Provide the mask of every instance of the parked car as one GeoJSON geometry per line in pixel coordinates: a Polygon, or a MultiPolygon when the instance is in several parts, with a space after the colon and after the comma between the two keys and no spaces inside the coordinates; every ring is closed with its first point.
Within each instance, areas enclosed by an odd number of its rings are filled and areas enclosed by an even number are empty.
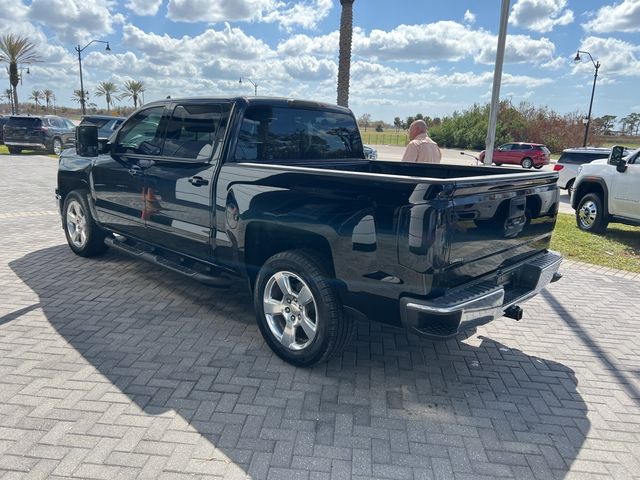
{"type": "Polygon", "coordinates": [[[600,159],[607,159],[611,152],[611,148],[580,147],[582,148],[572,148],[563,150],[558,162],[554,165],[554,171],[559,171],[558,187],[562,189],[568,190],[568,194],[571,195],[575,179],[580,165],[588,163],[600,159]]]}
{"type": "Polygon", "coordinates": [[[8,120],[10,118],[7,116],[0,116],[0,145],[4,144],[4,126],[8,120]]]}
{"type": "Polygon", "coordinates": [[[23,149],[42,150],[55,154],[60,154],[63,148],[75,145],[75,126],[71,120],[62,117],[47,115],[45,116],[11,116],[4,127],[4,142],[11,154],[20,154],[23,149]]]}
{"type": "Polygon", "coordinates": [[[124,121],[127,117],[119,117],[107,115],[84,115],[79,125],[94,124],[98,129],[98,135],[99,139],[108,139],[124,121]]]}
{"type": "MultiPolygon", "coordinates": [[[[550,158],[550,152],[545,145],[541,144],[518,142],[504,144],[494,150],[493,157],[493,163],[498,166],[505,164],[509,164],[520,165],[524,168],[532,168],[540,169],[544,165],[549,164],[550,158]]],[[[480,162],[484,161],[485,153],[484,149],[480,154],[480,162]]]]}
{"type": "Polygon", "coordinates": [[[378,156],[378,153],[376,149],[368,145],[364,144],[363,147],[365,158],[369,160],[377,160],[378,156]]]}
{"type": "Polygon", "coordinates": [[[640,226],[640,159],[640,149],[633,152],[625,157],[623,147],[613,147],[609,158],[594,161],[580,166],[574,185],[573,193],[571,199],[571,205],[576,211],[576,219],[577,225],[581,230],[599,233],[603,233],[611,222],[640,226]]]}
{"type": "Polygon", "coordinates": [[[127,119],[108,143],[99,142],[95,126],[78,126],[78,147],[61,153],[56,194],[67,241],[72,251],[83,258],[99,255],[109,247],[219,288],[247,284],[253,293],[256,319],[264,339],[277,355],[296,366],[311,366],[341,351],[352,336],[355,318],[371,318],[434,339],[452,338],[459,332],[503,315],[519,320],[523,313],[519,305],[555,279],[562,257],[547,250],[556,219],[558,199],[557,173],[525,171],[514,173],[513,169],[366,160],[356,120],[350,109],[318,102],[269,98],[242,97],[223,99],[170,99],[146,104],[127,119]],[[489,220],[492,228],[481,227],[482,220],[489,220]]]}

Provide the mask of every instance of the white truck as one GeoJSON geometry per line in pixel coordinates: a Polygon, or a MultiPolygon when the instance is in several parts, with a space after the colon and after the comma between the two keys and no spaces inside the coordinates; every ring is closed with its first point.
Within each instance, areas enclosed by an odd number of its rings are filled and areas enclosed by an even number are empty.
{"type": "Polygon", "coordinates": [[[624,158],[624,147],[616,146],[612,150],[608,159],[597,160],[580,167],[575,181],[570,205],[575,209],[577,226],[584,231],[603,233],[610,222],[614,222],[640,226],[640,149],[634,151],[624,158]]]}

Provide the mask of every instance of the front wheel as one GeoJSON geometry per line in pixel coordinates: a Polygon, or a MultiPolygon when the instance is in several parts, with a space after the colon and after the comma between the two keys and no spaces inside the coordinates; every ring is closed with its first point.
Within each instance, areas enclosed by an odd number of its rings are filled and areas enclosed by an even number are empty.
{"type": "Polygon", "coordinates": [[[105,234],[96,223],[92,216],[86,197],[86,192],[80,191],[73,191],[66,196],[63,209],[63,221],[65,233],[68,243],[72,251],[78,255],[84,257],[92,257],[100,255],[108,248],[104,242],[105,234]]]}
{"type": "Polygon", "coordinates": [[[569,197],[571,198],[573,190],[573,186],[574,182],[573,180],[569,182],[566,187],[569,197]]]}
{"type": "Polygon", "coordinates": [[[533,168],[537,169],[541,169],[543,166],[543,164],[539,164],[537,165],[533,165],[533,168]]]}
{"type": "Polygon", "coordinates": [[[319,363],[340,352],[349,341],[353,332],[353,320],[344,314],[341,301],[329,275],[323,265],[313,253],[300,250],[279,253],[269,258],[261,269],[255,284],[254,299],[258,325],[265,340],[272,350],[282,359],[295,366],[307,367],[319,363]]]}
{"type": "Polygon", "coordinates": [[[527,157],[528,158],[524,158],[521,162],[521,166],[526,169],[529,169],[533,167],[533,163],[532,159],[527,157]]]}
{"type": "Polygon", "coordinates": [[[596,233],[604,233],[608,225],[608,220],[605,213],[602,200],[599,194],[591,193],[584,196],[580,201],[576,210],[576,219],[577,225],[581,230],[596,233]]]}

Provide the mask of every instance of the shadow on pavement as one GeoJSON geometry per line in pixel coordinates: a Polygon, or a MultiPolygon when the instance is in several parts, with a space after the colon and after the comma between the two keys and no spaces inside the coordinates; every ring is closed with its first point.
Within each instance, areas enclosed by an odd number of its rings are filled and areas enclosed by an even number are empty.
{"type": "MultiPolygon", "coordinates": [[[[254,478],[266,478],[269,468],[327,471],[346,468],[350,475],[368,478],[418,474],[453,476],[454,472],[472,475],[561,478],[568,472],[590,429],[586,406],[577,390],[574,372],[562,364],[532,356],[484,337],[476,347],[457,340],[441,343],[426,341],[377,324],[359,323],[356,340],[341,357],[311,369],[295,369],[276,358],[264,343],[255,324],[251,298],[243,287],[218,291],[113,252],[100,259],[88,260],[74,256],[65,245],[35,251],[9,264],[15,273],[37,294],[47,320],[81,356],[157,423],[166,412],[174,410],[185,422],[216,447],[205,450],[194,448],[187,453],[215,474],[226,458],[254,478]]],[[[160,434],[150,427],[142,439],[170,442],[173,427],[165,426],[160,434]]],[[[66,368],[86,369],[84,362],[67,358],[66,368]]]]}

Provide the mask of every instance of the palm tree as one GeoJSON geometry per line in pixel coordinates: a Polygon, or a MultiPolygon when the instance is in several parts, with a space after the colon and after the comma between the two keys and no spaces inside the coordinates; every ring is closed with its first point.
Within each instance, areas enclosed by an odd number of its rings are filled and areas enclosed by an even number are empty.
{"type": "Polygon", "coordinates": [[[118,91],[117,86],[113,82],[103,81],[98,84],[95,94],[98,96],[104,96],[107,104],[107,110],[110,114],[110,109],[114,98],[117,98],[116,92],[118,91]]]}
{"type": "MultiPolygon", "coordinates": [[[[82,92],[80,89],[76,89],[75,91],[74,89],[71,99],[71,101],[78,103],[82,106],[82,92]]],[[[84,99],[88,101],[89,95],[89,91],[85,92],[84,99]]]]}
{"type": "Polygon", "coordinates": [[[134,103],[134,108],[137,108],[139,96],[145,91],[145,87],[142,81],[129,80],[124,83],[124,93],[121,94],[119,98],[121,99],[126,98],[131,98],[134,103]]]}
{"type": "Polygon", "coordinates": [[[33,90],[29,99],[34,101],[35,105],[35,112],[37,113],[39,102],[43,97],[42,92],[38,90],[33,90]]]}
{"type": "Polygon", "coordinates": [[[4,93],[1,95],[4,97],[8,100],[11,105],[12,103],[13,96],[12,93],[12,88],[7,88],[9,89],[5,89],[4,93]]]}
{"type": "Polygon", "coordinates": [[[15,113],[18,114],[18,104],[17,87],[19,80],[18,67],[18,63],[30,63],[38,60],[39,56],[34,52],[35,46],[28,38],[10,34],[0,36],[0,62],[9,63],[9,77],[13,92],[13,100],[15,107],[15,113]]]}
{"type": "Polygon", "coordinates": [[[348,106],[350,76],[351,50],[353,23],[353,6],[354,0],[340,0],[342,7],[340,23],[339,50],[338,80],[337,87],[337,104],[346,107],[348,106]]]}
{"type": "Polygon", "coordinates": [[[46,108],[48,111],[51,102],[55,100],[55,96],[52,90],[48,89],[42,90],[42,94],[46,104],[46,108]]]}

